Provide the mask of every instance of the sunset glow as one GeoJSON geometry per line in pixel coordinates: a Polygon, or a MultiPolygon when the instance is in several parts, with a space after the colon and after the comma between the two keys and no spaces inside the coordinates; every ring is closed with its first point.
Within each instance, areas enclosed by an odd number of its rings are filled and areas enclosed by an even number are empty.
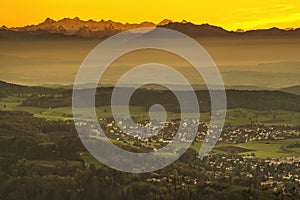
{"type": "Polygon", "coordinates": [[[83,20],[87,20],[92,19],[97,21],[103,19],[117,21],[124,23],[139,23],[143,21],[150,21],[157,23],[166,18],[176,21],[186,20],[198,24],[206,23],[221,26],[229,30],[235,30],[239,28],[251,29],[277,27],[281,28],[294,27],[300,27],[300,0],[269,0],[265,1],[257,0],[250,1],[230,0],[225,1],[221,0],[202,1],[196,0],[178,1],[168,0],[164,1],[154,0],[145,2],[136,0],[126,1],[121,0],[107,1],[90,0],[88,1],[66,0],[62,1],[56,0],[50,0],[40,1],[36,0],[20,1],[15,0],[5,1],[1,1],[1,8],[0,25],[5,25],[9,27],[24,26],[24,25],[37,24],[43,21],[48,17],[57,20],[67,17],[71,18],[78,17],[83,20]]]}

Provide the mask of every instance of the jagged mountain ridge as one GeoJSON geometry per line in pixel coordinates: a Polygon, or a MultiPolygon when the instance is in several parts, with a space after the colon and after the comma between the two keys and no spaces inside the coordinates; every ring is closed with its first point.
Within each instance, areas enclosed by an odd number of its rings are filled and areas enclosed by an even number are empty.
{"type": "MultiPolygon", "coordinates": [[[[48,18],[43,22],[39,24],[13,28],[8,28],[5,26],[0,27],[0,37],[5,38],[9,34],[13,35],[16,32],[20,32],[34,37],[39,36],[43,36],[53,34],[57,36],[62,35],[83,37],[87,38],[100,37],[108,37],[117,33],[135,28],[150,27],[161,27],[168,28],[179,31],[193,37],[211,36],[209,37],[218,36],[238,36],[242,35],[249,36],[286,36],[290,37],[293,36],[300,37],[300,29],[290,29],[286,30],[275,28],[259,30],[244,31],[240,29],[235,32],[226,30],[220,27],[206,24],[197,25],[184,20],[181,22],[173,22],[172,20],[166,19],[157,24],[150,22],[143,22],[139,24],[135,24],[115,22],[110,20],[106,21],[102,20],[98,21],[91,20],[85,21],[81,20],[77,17],[72,19],[66,18],[56,21],[52,19],[48,18]]],[[[20,36],[23,34],[15,34],[16,36],[20,36]]]]}
{"type": "Polygon", "coordinates": [[[33,25],[22,27],[14,28],[10,29],[16,31],[35,32],[41,30],[46,31],[50,33],[54,33],[66,35],[74,35],[84,37],[93,37],[110,36],[123,31],[136,28],[147,27],[155,27],[156,25],[150,22],[143,22],[139,24],[128,24],[130,23],[123,24],[119,22],[115,22],[110,20],[106,21],[102,20],[97,22],[98,21],[91,20],[85,21],[81,20],[77,17],[72,19],[68,18],[65,18],[61,20],[56,21],[48,18],[43,22],[37,25],[33,25]]]}

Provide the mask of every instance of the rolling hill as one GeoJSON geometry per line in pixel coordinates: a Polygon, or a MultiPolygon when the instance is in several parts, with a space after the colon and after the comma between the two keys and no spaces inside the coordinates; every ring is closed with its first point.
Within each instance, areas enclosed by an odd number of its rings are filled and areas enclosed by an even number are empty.
{"type": "MultiPolygon", "coordinates": [[[[230,89],[226,90],[227,100],[227,106],[229,109],[234,108],[244,108],[256,110],[275,110],[300,111],[300,96],[280,91],[276,91],[234,90],[230,89]]],[[[71,106],[72,90],[70,89],[38,87],[30,87],[7,83],[0,81],[0,93],[3,97],[12,95],[17,96],[21,94],[25,94],[22,102],[23,106],[41,107],[43,108],[54,107],[52,108],[61,107],[66,107],[71,106]]],[[[142,106],[148,108],[157,103],[164,105],[169,110],[176,112],[180,112],[180,107],[176,98],[172,92],[164,90],[137,89],[130,100],[131,105],[142,106]]],[[[111,96],[113,89],[112,87],[101,87],[97,89],[96,96],[96,106],[106,106],[111,104],[111,96]]],[[[200,110],[205,111],[210,111],[210,97],[207,90],[197,90],[195,92],[200,106],[200,110]]],[[[181,91],[181,95],[190,95],[190,92],[181,91]]],[[[126,93],[128,88],[124,88],[121,91],[126,93]]],[[[81,92],[85,96],[86,89],[81,92]]],[[[216,93],[219,91],[212,91],[216,93]]],[[[193,110],[192,106],[190,109],[193,110]]]]}
{"type": "Polygon", "coordinates": [[[299,86],[295,86],[284,88],[282,88],[281,91],[290,93],[298,95],[300,95],[300,86],[298,85],[299,86]]]}

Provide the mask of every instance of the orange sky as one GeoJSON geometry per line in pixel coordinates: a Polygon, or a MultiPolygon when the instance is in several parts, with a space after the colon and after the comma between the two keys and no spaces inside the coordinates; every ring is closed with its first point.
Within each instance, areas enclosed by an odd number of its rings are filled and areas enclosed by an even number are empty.
{"type": "Polygon", "coordinates": [[[9,27],[40,23],[48,17],[57,20],[66,17],[73,18],[77,16],[84,20],[92,19],[97,20],[103,19],[106,20],[110,19],[114,21],[127,22],[133,23],[134,22],[151,21],[157,23],[166,18],[178,21],[186,20],[197,24],[206,23],[221,26],[229,30],[235,30],[238,28],[249,29],[277,27],[281,28],[292,27],[300,27],[300,0],[253,0],[249,1],[239,0],[207,0],[209,1],[193,0],[178,1],[170,0],[153,0],[149,1],[127,0],[114,0],[110,1],[92,0],[78,1],[80,0],[28,0],[24,1],[20,0],[1,0],[1,4],[0,25],[5,25],[9,27]]]}

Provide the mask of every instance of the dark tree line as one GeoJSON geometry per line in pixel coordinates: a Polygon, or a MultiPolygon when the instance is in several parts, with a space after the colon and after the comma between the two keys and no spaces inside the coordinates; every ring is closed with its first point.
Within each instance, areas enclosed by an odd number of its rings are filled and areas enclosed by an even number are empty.
{"type": "MultiPolygon", "coordinates": [[[[227,108],[246,108],[256,110],[277,110],[300,111],[300,96],[278,91],[250,91],[226,90],[227,100],[227,108]]],[[[180,112],[180,105],[175,95],[170,91],[158,91],[152,90],[140,89],[135,92],[131,98],[130,103],[132,105],[145,107],[146,110],[150,108],[153,104],[161,104],[165,107],[167,111],[176,112],[180,112]]],[[[66,91],[56,95],[27,95],[21,104],[24,106],[32,106],[46,108],[66,107],[71,106],[71,102],[72,95],[70,91],[66,91]]],[[[111,104],[111,100],[112,88],[98,88],[96,95],[96,106],[106,106],[111,104]]],[[[208,91],[196,91],[196,95],[198,99],[200,110],[203,112],[209,112],[211,107],[210,96],[208,91]]],[[[89,97],[85,94],[89,91],[82,91],[82,99],[89,97]]],[[[191,92],[181,92],[181,95],[189,96],[191,92]]],[[[189,97],[184,100],[189,106],[189,97]]],[[[192,106],[187,109],[190,111],[195,111],[192,106]]],[[[125,87],[122,92],[126,93],[128,92],[125,87]]],[[[218,90],[213,92],[218,93],[218,90]]],[[[83,107],[87,105],[82,104],[83,107]]]]}

